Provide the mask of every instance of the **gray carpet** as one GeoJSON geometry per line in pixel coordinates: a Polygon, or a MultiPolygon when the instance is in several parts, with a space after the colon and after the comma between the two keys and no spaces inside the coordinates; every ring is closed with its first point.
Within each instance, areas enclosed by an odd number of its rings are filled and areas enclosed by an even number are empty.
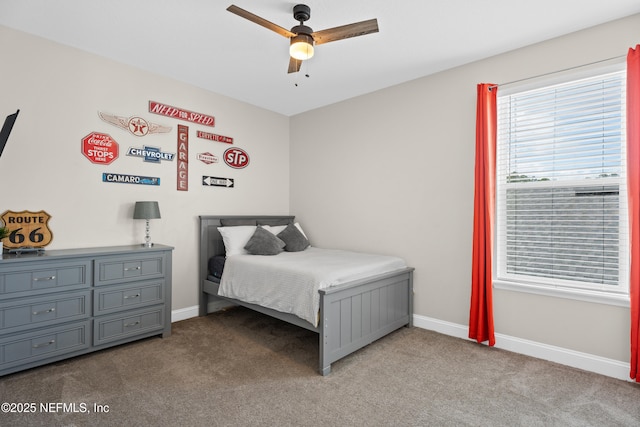
{"type": "Polygon", "coordinates": [[[0,401],[74,404],[80,412],[70,413],[61,408],[57,412],[28,414],[0,413],[1,426],[417,426],[640,426],[640,385],[606,377],[480,345],[417,328],[403,328],[333,365],[332,373],[326,377],[317,375],[318,343],[316,334],[242,308],[175,323],[169,339],[153,338],[0,378],[0,401]],[[94,413],[94,403],[108,409],[108,413],[94,413]]]}

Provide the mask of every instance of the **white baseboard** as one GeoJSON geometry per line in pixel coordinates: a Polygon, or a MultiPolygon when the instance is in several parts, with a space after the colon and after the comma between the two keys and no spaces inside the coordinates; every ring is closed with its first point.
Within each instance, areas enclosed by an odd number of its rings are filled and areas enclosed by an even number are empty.
{"type": "MultiPolygon", "coordinates": [[[[495,347],[509,351],[569,366],[626,381],[632,381],[629,377],[630,368],[629,363],[580,352],[537,342],[501,334],[495,334],[496,342],[495,347]]],[[[468,340],[468,325],[462,325],[418,315],[414,315],[414,326],[430,330],[451,336],[468,340]]]]}
{"type": "Polygon", "coordinates": [[[197,317],[199,314],[199,306],[195,306],[189,307],[172,311],[171,318],[171,323],[184,320],[194,317],[197,317]]]}
{"type": "MultiPolygon", "coordinates": [[[[495,347],[509,351],[577,368],[626,381],[632,381],[629,377],[630,368],[628,363],[581,352],[501,334],[496,334],[496,342],[495,347]]],[[[418,315],[413,315],[414,326],[462,339],[469,340],[467,326],[418,315]]],[[[172,311],[172,322],[184,320],[200,315],[198,305],[172,311]]]]}
{"type": "MultiPolygon", "coordinates": [[[[189,307],[172,311],[171,319],[172,323],[175,322],[180,321],[199,316],[199,306],[195,306],[189,307]]],[[[221,300],[219,301],[209,302],[207,308],[209,313],[217,311],[221,309],[230,307],[232,304],[227,301],[221,300]]]]}

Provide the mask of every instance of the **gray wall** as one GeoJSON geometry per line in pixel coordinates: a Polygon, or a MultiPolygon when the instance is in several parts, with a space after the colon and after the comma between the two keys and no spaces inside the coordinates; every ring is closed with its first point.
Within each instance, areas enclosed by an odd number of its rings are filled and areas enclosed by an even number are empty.
{"type": "Polygon", "coordinates": [[[3,184],[0,211],[46,210],[52,217],[49,223],[54,237],[49,249],[119,245],[143,242],[145,222],[132,220],[134,202],[138,200],[159,200],[162,220],[151,220],[152,241],[174,246],[173,310],[187,310],[186,316],[197,315],[198,287],[198,214],[240,214],[261,213],[286,214],[289,210],[289,121],[288,117],[94,55],[0,26],[0,113],[2,118],[20,108],[20,113],[0,161],[0,180],[3,184]],[[128,147],[141,147],[144,143],[175,154],[177,147],[177,124],[189,125],[189,191],[176,191],[176,162],[148,163],[125,154],[128,147]],[[93,131],[107,133],[120,144],[120,157],[108,166],[90,163],[81,152],[81,139],[93,131]],[[170,133],[138,137],[100,120],[98,111],[127,117],[139,116],[150,122],[173,127],[170,133]],[[209,128],[149,113],[147,104],[152,100],[216,117],[216,128],[209,128]],[[229,145],[196,138],[196,130],[211,131],[234,138],[234,145],[247,151],[251,160],[246,169],[234,170],[223,164],[222,153],[229,145]],[[160,177],[161,186],[103,183],[101,177],[104,172],[160,177]],[[235,178],[235,188],[204,187],[201,183],[202,175],[235,178]],[[196,160],[196,153],[209,152],[219,157],[219,163],[208,165],[196,160]]]}
{"type": "MultiPolygon", "coordinates": [[[[626,54],[628,49],[640,42],[640,14],[464,66],[292,117],[291,122],[291,209],[305,225],[313,242],[319,246],[366,250],[403,256],[415,269],[415,311],[418,316],[459,325],[468,325],[471,268],[476,84],[481,82],[506,83],[626,54]]],[[[629,308],[495,289],[494,294],[496,332],[502,334],[622,361],[629,359],[629,308]]]]}

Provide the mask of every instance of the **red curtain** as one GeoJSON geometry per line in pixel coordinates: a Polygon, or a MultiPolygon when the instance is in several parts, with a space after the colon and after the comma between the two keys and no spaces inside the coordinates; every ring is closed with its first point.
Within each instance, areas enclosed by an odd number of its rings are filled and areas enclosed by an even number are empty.
{"type": "Polygon", "coordinates": [[[469,326],[469,338],[473,339],[480,343],[488,340],[489,346],[493,346],[495,342],[493,318],[492,283],[492,260],[495,199],[496,148],[497,120],[496,102],[497,86],[493,84],[479,84],[477,88],[476,139],[473,245],[471,302],[469,326]]]}
{"type": "Polygon", "coordinates": [[[630,377],[640,383],[640,356],[638,346],[640,339],[640,44],[635,49],[630,48],[627,57],[627,158],[628,200],[630,235],[630,297],[631,319],[631,344],[630,377]]]}

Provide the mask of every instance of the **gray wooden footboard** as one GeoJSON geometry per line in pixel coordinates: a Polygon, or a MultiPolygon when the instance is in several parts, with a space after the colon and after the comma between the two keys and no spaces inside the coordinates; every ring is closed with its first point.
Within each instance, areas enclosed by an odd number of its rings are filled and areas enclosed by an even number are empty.
{"type": "Polygon", "coordinates": [[[322,375],[327,375],[330,371],[333,362],[359,349],[405,325],[412,326],[413,268],[408,268],[399,272],[390,273],[359,281],[346,285],[320,290],[320,353],[319,370],[322,375]]]}
{"type": "Polygon", "coordinates": [[[261,221],[272,221],[282,219],[293,221],[294,216],[263,216],[259,217],[237,216],[200,216],[200,315],[205,315],[209,312],[208,307],[210,300],[227,301],[244,306],[295,325],[300,326],[318,333],[320,346],[319,359],[319,371],[323,376],[331,372],[331,364],[378,339],[405,325],[412,326],[413,309],[413,268],[408,268],[367,278],[320,290],[320,319],[317,327],[293,315],[248,303],[217,296],[218,284],[208,279],[208,270],[207,263],[210,257],[224,252],[223,241],[217,229],[223,219],[241,220],[254,219],[261,221]]]}

